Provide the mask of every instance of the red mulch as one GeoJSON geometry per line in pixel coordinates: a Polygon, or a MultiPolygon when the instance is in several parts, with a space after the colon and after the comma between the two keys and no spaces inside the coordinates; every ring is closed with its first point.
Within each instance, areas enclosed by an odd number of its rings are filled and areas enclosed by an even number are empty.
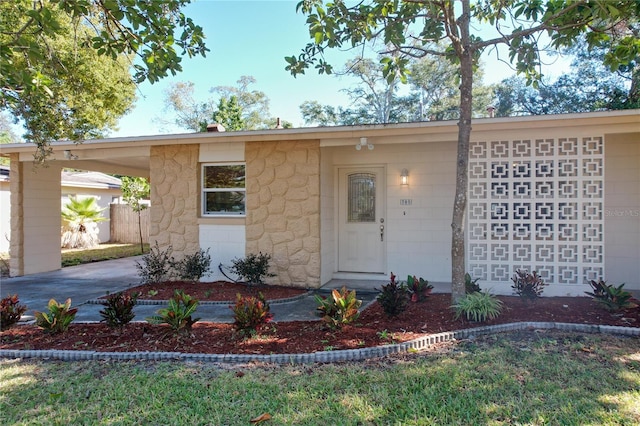
{"type": "Polygon", "coordinates": [[[278,286],[264,285],[248,285],[241,283],[233,283],[224,281],[206,282],[170,281],[170,282],[147,284],[142,285],[126,290],[126,294],[139,293],[139,299],[154,300],[167,300],[173,296],[175,290],[180,290],[200,301],[235,301],[237,293],[243,296],[254,296],[261,292],[267,300],[272,300],[288,298],[300,295],[308,292],[304,289],[278,286]]]}
{"type": "MultiPolygon", "coordinates": [[[[498,319],[484,323],[471,323],[463,319],[455,320],[450,308],[451,294],[432,294],[425,302],[411,303],[406,311],[394,318],[388,318],[376,302],[364,309],[355,325],[345,326],[339,331],[327,330],[320,321],[281,322],[267,324],[253,337],[246,337],[236,332],[232,324],[199,322],[195,324],[190,334],[185,336],[173,336],[166,327],[137,322],[126,325],[122,331],[109,329],[105,324],[72,324],[67,332],[59,335],[49,335],[32,325],[16,326],[0,334],[0,349],[58,349],[112,351],[170,351],[190,353],[230,353],[245,354],[308,353],[326,350],[354,349],[407,341],[428,334],[487,325],[524,321],[559,322],[640,327],[640,306],[612,315],[588,297],[570,297],[544,298],[528,303],[515,296],[500,296],[506,307],[498,319]]],[[[245,286],[226,283],[195,283],[194,287],[180,286],[185,292],[201,300],[235,300],[235,294],[245,286]],[[208,297],[203,297],[208,290],[208,297]]],[[[260,288],[270,300],[298,295],[305,290],[278,287],[260,288]]],[[[165,290],[172,294],[174,286],[166,284],[153,286],[159,297],[166,298],[165,290]]]]}

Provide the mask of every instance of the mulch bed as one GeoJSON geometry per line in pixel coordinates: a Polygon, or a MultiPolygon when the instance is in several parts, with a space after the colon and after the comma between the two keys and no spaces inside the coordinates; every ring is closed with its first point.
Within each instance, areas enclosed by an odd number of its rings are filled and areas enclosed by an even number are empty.
{"type": "MultiPolygon", "coordinates": [[[[363,310],[356,324],[344,326],[341,330],[328,330],[321,321],[302,321],[270,323],[260,329],[256,335],[248,337],[235,331],[232,324],[200,322],[195,324],[189,334],[179,336],[173,335],[167,327],[138,322],[128,324],[121,330],[113,330],[102,324],[72,324],[67,332],[57,335],[48,334],[32,325],[19,325],[0,333],[0,349],[53,349],[125,352],[138,351],[162,351],[191,353],[250,354],[310,353],[319,351],[363,348],[407,341],[429,334],[488,325],[527,321],[611,325],[629,327],[640,327],[640,306],[615,314],[609,313],[588,297],[564,297],[542,298],[534,302],[527,302],[515,296],[500,296],[505,308],[497,319],[483,323],[473,323],[462,319],[455,319],[451,311],[451,294],[432,294],[425,302],[411,303],[406,311],[394,318],[387,317],[377,301],[363,310]]],[[[195,297],[208,291],[209,298],[199,300],[219,300],[223,295],[231,302],[244,285],[227,283],[195,284],[197,291],[185,286],[180,288],[195,297]]],[[[306,290],[266,287],[261,289],[269,300],[297,296],[306,290]]],[[[165,283],[164,287],[156,285],[152,288],[132,289],[147,292],[151,289],[158,291],[157,297],[169,297],[161,290],[172,294],[175,287],[165,283]]],[[[256,294],[253,288],[247,294],[256,294]]]]}

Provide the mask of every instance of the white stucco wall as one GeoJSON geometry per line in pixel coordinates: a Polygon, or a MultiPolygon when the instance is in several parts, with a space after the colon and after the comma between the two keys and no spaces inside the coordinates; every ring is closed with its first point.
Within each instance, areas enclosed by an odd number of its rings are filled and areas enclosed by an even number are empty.
{"type": "Polygon", "coordinates": [[[330,149],[321,149],[320,178],[320,225],[321,247],[321,259],[320,282],[323,284],[331,280],[336,269],[336,249],[337,245],[336,234],[336,224],[334,220],[334,214],[336,203],[336,199],[334,167],[331,161],[330,149]]]}
{"type": "Polygon", "coordinates": [[[5,253],[9,252],[9,243],[11,231],[11,225],[10,223],[11,213],[10,193],[9,182],[2,181],[4,182],[0,182],[0,252],[5,253]]]}
{"type": "MultiPolygon", "coordinates": [[[[347,165],[382,166],[386,167],[386,196],[385,231],[387,272],[378,276],[363,274],[361,278],[387,281],[390,271],[403,279],[409,274],[438,282],[446,282],[451,280],[451,212],[455,187],[455,141],[412,144],[374,145],[374,150],[355,150],[354,146],[328,147],[322,149],[323,192],[322,197],[323,203],[331,203],[338,196],[335,177],[328,177],[327,172],[338,167],[347,165]],[[403,188],[400,183],[400,173],[405,167],[409,173],[409,185],[403,188]],[[411,205],[401,205],[401,200],[411,200],[411,205]]],[[[335,272],[338,233],[337,212],[329,210],[330,206],[323,205],[323,242],[323,282],[328,281],[335,272]],[[327,263],[326,257],[331,254],[333,258],[327,263]]]]}
{"type": "Polygon", "coordinates": [[[208,248],[211,259],[211,274],[202,278],[201,281],[208,282],[220,280],[228,280],[219,272],[219,264],[230,267],[234,258],[243,258],[245,255],[245,242],[246,238],[244,225],[221,225],[201,224],[199,227],[199,236],[201,249],[206,251],[208,248]]]}
{"type": "Polygon", "coordinates": [[[616,135],[605,135],[606,150],[605,157],[606,178],[605,183],[605,209],[604,213],[605,227],[605,278],[609,284],[618,285],[625,282],[625,289],[640,290],[640,133],[632,133],[616,135]]]}
{"type": "Polygon", "coordinates": [[[24,275],[60,269],[61,265],[60,238],[60,173],[61,167],[53,162],[46,167],[39,167],[29,162],[22,163],[12,163],[11,196],[11,214],[21,219],[12,223],[11,248],[11,275],[24,275]]]}

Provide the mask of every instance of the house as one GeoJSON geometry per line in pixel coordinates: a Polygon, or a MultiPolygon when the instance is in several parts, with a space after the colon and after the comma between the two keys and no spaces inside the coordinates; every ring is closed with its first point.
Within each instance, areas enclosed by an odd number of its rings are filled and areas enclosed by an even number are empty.
{"type": "MultiPolygon", "coordinates": [[[[0,153],[11,157],[12,218],[16,236],[12,237],[12,275],[59,269],[58,194],[61,167],[75,167],[151,178],[151,241],[157,241],[161,248],[172,247],[175,257],[209,247],[214,266],[249,253],[271,253],[275,284],[316,288],[331,280],[371,280],[376,288],[387,280],[390,270],[400,276],[414,274],[435,282],[451,282],[451,222],[455,183],[457,140],[456,121],[324,128],[277,129],[260,131],[203,133],[94,140],[78,145],[67,142],[53,143],[54,157],[47,168],[32,169],[32,148],[22,145],[1,146],[0,153]],[[62,151],[73,151],[72,159],[66,159],[62,151]]],[[[584,295],[587,280],[605,278],[611,283],[626,283],[627,289],[640,290],[640,110],[474,120],[470,144],[468,206],[466,214],[466,268],[487,290],[510,295],[511,277],[518,267],[538,271],[549,285],[544,295],[584,295]]]]}
{"type": "MultiPolygon", "coordinates": [[[[60,181],[60,194],[61,206],[65,205],[71,197],[95,197],[99,207],[105,209],[101,215],[109,220],[110,213],[109,206],[112,203],[120,203],[122,196],[120,179],[99,172],[71,171],[62,170],[60,181]]],[[[9,166],[0,166],[0,252],[9,252],[11,233],[10,215],[11,209],[9,166]]],[[[110,226],[109,221],[98,223],[100,242],[110,242],[110,226]]]]}

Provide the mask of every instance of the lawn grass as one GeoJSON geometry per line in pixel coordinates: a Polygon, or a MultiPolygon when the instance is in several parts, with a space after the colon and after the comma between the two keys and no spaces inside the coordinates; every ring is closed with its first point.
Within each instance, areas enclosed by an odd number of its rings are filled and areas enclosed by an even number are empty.
{"type": "Polygon", "coordinates": [[[325,365],[274,366],[268,365],[227,367],[202,363],[102,362],[0,361],[0,410],[5,424],[19,425],[54,424],[84,424],[247,425],[252,418],[268,412],[273,418],[264,424],[331,425],[401,424],[406,425],[500,425],[504,424],[605,425],[640,424],[640,339],[544,331],[527,331],[485,337],[444,345],[434,351],[366,362],[325,365]]]}
{"type": "MultiPolygon", "coordinates": [[[[114,244],[104,243],[95,248],[89,249],[61,249],[61,267],[72,266],[106,260],[135,256],[142,254],[140,248],[140,244],[114,244]]],[[[8,276],[9,272],[9,265],[10,257],[8,253],[4,252],[0,252],[0,276],[8,276]]],[[[149,253],[149,244],[144,244],[144,252],[149,253]]]]}
{"type": "MultiPolygon", "coordinates": [[[[62,267],[71,266],[99,261],[128,257],[134,256],[142,254],[140,248],[140,244],[111,244],[105,243],[95,248],[89,249],[62,249],[61,255],[62,257],[62,267]]],[[[149,244],[144,244],[144,252],[149,253],[149,244]]]]}

